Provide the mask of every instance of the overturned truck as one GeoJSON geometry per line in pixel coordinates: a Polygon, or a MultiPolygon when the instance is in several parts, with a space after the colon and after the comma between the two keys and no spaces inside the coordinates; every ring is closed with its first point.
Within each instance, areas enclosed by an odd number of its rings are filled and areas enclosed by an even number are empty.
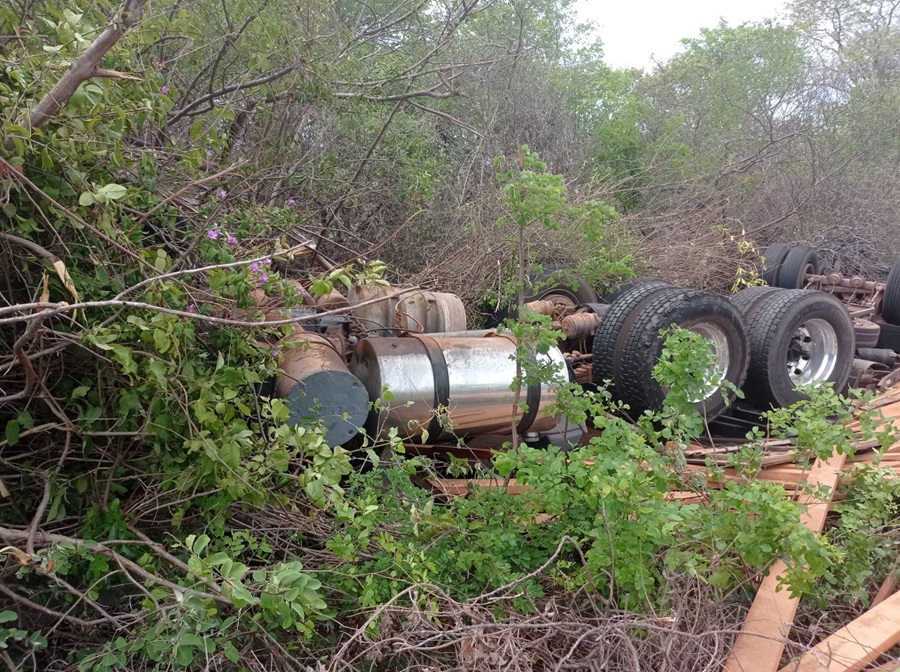
{"type": "MultiPolygon", "coordinates": [[[[666,392],[651,376],[664,344],[661,331],[675,324],[706,337],[714,353],[717,372],[710,380],[725,380],[745,394],[736,406],[733,392],[711,382],[693,402],[709,422],[736,407],[750,413],[791,404],[804,397],[798,386],[828,383],[841,392],[849,386],[872,386],[893,380],[900,325],[900,262],[894,265],[885,283],[843,275],[837,270],[822,272],[815,250],[803,245],[773,245],[766,251],[765,285],[746,288],[729,297],[654,280],[634,280],[603,298],[577,278],[563,278],[529,297],[528,308],[551,317],[564,338],[545,355],[535,356],[558,380],[607,386],[613,397],[628,405],[632,416],[660,407],[666,392]]],[[[495,330],[467,330],[465,309],[457,296],[444,293],[381,287],[358,287],[346,297],[330,297],[328,306],[343,305],[345,315],[321,315],[309,308],[302,330],[291,335],[275,392],[289,401],[292,422],[319,422],[331,446],[354,442],[362,429],[371,438],[399,437],[410,442],[437,444],[516,432],[527,442],[548,442],[565,447],[578,442],[584,429],[547,413],[555,400],[554,384],[542,383],[511,389],[517,377],[515,338],[495,330]]]]}

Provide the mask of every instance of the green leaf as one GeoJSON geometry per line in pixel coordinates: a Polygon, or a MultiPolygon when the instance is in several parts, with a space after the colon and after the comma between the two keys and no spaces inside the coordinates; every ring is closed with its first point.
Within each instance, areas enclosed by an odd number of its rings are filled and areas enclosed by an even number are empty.
{"type": "Polygon", "coordinates": [[[183,646],[186,646],[196,648],[206,653],[212,653],[215,649],[215,643],[208,638],[191,633],[185,633],[181,638],[179,643],[183,646]]]}
{"type": "Polygon", "coordinates": [[[154,343],[157,350],[161,355],[165,353],[171,348],[171,341],[167,333],[160,329],[155,329],[153,333],[154,343]]]}
{"type": "Polygon", "coordinates": [[[76,387],[71,393],[69,398],[73,400],[78,399],[85,397],[90,390],[90,386],[83,385],[76,387]]]}
{"type": "Polygon", "coordinates": [[[221,565],[230,560],[229,556],[224,552],[218,552],[209,557],[207,561],[210,565],[215,566],[221,565]]]}
{"type": "Polygon", "coordinates": [[[94,194],[91,192],[85,192],[80,195],[79,200],[79,204],[83,206],[88,206],[94,204],[96,201],[94,194]]]}
{"type": "Polygon", "coordinates": [[[200,577],[205,577],[209,575],[209,572],[201,560],[195,556],[190,556],[187,564],[188,568],[188,571],[195,576],[200,577]]]}
{"type": "Polygon", "coordinates": [[[332,283],[322,279],[318,279],[311,284],[310,291],[314,296],[323,296],[329,293],[332,289],[332,283]]]}
{"type": "Polygon", "coordinates": [[[191,648],[187,646],[177,646],[175,658],[177,663],[182,666],[187,667],[193,663],[193,652],[191,648]]]}
{"type": "Polygon", "coordinates": [[[114,183],[110,183],[97,190],[97,194],[102,196],[109,201],[118,200],[124,197],[127,192],[127,188],[121,185],[114,183]]]}
{"type": "Polygon", "coordinates": [[[235,441],[228,441],[221,446],[219,453],[220,457],[226,465],[234,469],[238,468],[240,466],[241,458],[240,446],[235,441]]]}
{"type": "Polygon", "coordinates": [[[237,582],[233,587],[233,588],[230,598],[232,602],[236,607],[241,608],[251,605],[253,602],[253,596],[244,586],[237,582]]]}
{"type": "Polygon", "coordinates": [[[0,623],[6,623],[16,621],[18,617],[17,613],[13,611],[9,610],[0,611],[0,623]]]}
{"type": "Polygon", "coordinates": [[[162,360],[152,360],[149,364],[149,368],[157,383],[161,388],[165,388],[168,382],[166,377],[167,371],[167,365],[162,360]]]}
{"type": "Polygon", "coordinates": [[[233,663],[237,663],[240,657],[239,651],[237,650],[231,642],[226,641],[223,646],[223,654],[229,661],[233,663]]]}
{"type": "Polygon", "coordinates": [[[210,542],[210,538],[207,534],[202,534],[194,540],[192,546],[191,550],[197,555],[201,555],[207,547],[210,542]]]}
{"type": "Polygon", "coordinates": [[[12,420],[7,423],[5,429],[5,434],[9,447],[15,446],[19,442],[20,430],[19,422],[16,420],[12,420]]]}

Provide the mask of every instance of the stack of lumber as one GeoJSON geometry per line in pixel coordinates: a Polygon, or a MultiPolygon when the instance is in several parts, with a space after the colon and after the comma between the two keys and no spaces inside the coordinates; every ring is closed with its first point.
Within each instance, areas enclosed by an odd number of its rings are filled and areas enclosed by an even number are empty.
{"type": "MultiPolygon", "coordinates": [[[[864,670],[900,671],[900,659],[886,657],[891,649],[900,643],[900,597],[896,576],[887,579],[867,612],[828,636],[787,665],[782,666],[783,656],[799,601],[778,585],[787,568],[782,561],[774,563],[762,581],[723,672],[858,672],[864,670]]],[[[872,463],[877,459],[900,476],[900,440],[884,451],[875,451],[876,443],[860,439],[856,453],[851,456],[837,453],[808,467],[795,465],[789,442],[772,440],[767,446],[761,469],[754,478],[779,483],[808,507],[802,522],[815,532],[821,532],[834,495],[842,480],[848,478],[856,465],[872,463]]],[[[509,481],[450,479],[434,479],[428,482],[435,491],[448,496],[460,496],[477,487],[505,487],[510,494],[519,494],[525,486],[509,481]]],[[[885,424],[900,429],[900,387],[888,390],[866,408],[881,411],[885,424]]],[[[721,448],[695,445],[687,452],[703,462],[708,456],[721,465],[725,456],[736,451],[740,446],[721,448]]],[[[669,499],[690,503],[702,501],[694,492],[668,492],[669,499]]],[[[709,483],[714,486],[742,478],[732,469],[724,468],[720,479],[709,483]]],[[[704,464],[689,464],[687,468],[698,471],[707,470],[704,464]]],[[[858,419],[847,426],[860,436],[858,419]]]]}
{"type": "MultiPolygon", "coordinates": [[[[764,444],[767,451],[762,463],[762,469],[754,478],[782,484],[788,491],[793,491],[808,477],[809,469],[795,463],[793,455],[788,444],[783,441],[772,441],[764,444]]],[[[853,469],[854,465],[872,463],[878,458],[881,466],[893,469],[896,474],[900,475],[900,440],[882,452],[873,450],[878,444],[874,441],[860,441],[855,454],[847,458],[843,468],[844,476],[853,469]]],[[[895,387],[888,391],[865,408],[876,411],[883,415],[885,423],[893,425],[900,431],[900,389],[895,387]]],[[[700,445],[692,445],[689,453],[698,457],[712,456],[715,462],[723,463],[720,459],[715,459],[716,449],[700,445]]],[[[723,480],[736,480],[740,478],[733,469],[725,468],[723,472],[723,480]]],[[[703,471],[706,467],[701,464],[688,464],[690,470],[703,471]]],[[[855,419],[847,426],[856,432],[860,429],[859,422],[855,419]]],[[[733,452],[736,446],[729,446],[721,449],[723,453],[733,452]]],[[[712,486],[720,483],[711,482],[712,486]]]]}

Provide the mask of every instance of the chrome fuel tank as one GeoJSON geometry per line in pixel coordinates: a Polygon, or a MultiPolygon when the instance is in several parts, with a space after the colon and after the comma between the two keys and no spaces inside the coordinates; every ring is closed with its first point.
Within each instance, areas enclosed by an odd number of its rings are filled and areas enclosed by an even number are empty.
{"type": "MultiPolygon", "coordinates": [[[[391,428],[396,428],[401,438],[419,438],[427,429],[429,444],[440,437],[511,433],[514,397],[511,387],[516,375],[515,342],[511,337],[490,333],[482,337],[435,337],[419,334],[402,337],[384,337],[361,339],[350,363],[351,372],[361,380],[378,408],[370,414],[367,424],[369,434],[384,437],[391,428]]],[[[552,430],[556,425],[557,419],[546,415],[546,408],[555,402],[555,390],[546,383],[542,385],[522,386],[519,402],[528,404],[528,411],[516,411],[517,432],[552,430]]],[[[556,381],[568,381],[565,359],[556,347],[536,360],[550,368],[556,381]]]]}

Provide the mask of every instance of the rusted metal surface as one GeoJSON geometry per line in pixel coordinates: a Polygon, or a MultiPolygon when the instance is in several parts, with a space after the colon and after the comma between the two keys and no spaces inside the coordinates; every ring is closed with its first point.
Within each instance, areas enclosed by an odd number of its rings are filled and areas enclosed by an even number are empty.
{"type": "Polygon", "coordinates": [[[576,309],[576,305],[570,297],[563,295],[551,294],[540,300],[537,300],[524,304],[524,307],[537,313],[549,316],[554,319],[554,328],[557,328],[558,322],[566,316],[574,313],[576,309]]]}
{"type": "Polygon", "coordinates": [[[359,331],[380,336],[396,336],[402,332],[417,333],[432,333],[466,331],[466,318],[464,305],[457,295],[416,290],[399,299],[390,298],[363,306],[355,305],[362,302],[389,296],[397,292],[397,287],[359,286],[352,289],[349,296],[349,301],[353,306],[351,313],[359,331]]]}
{"type": "Polygon", "coordinates": [[[467,325],[465,309],[461,299],[452,294],[433,292],[421,292],[405,297],[399,301],[395,309],[395,327],[411,333],[434,333],[465,330],[467,325]]]}
{"type": "Polygon", "coordinates": [[[321,335],[304,331],[298,331],[282,344],[283,354],[282,373],[276,380],[275,387],[277,395],[285,399],[290,411],[289,424],[307,424],[320,422],[325,432],[325,440],[330,445],[339,445],[347,442],[357,435],[367,416],[369,399],[368,393],[361,381],[351,374],[344,359],[340,342],[336,343],[321,335]]]}
{"type": "Polygon", "coordinates": [[[583,364],[573,369],[574,372],[575,382],[581,385],[588,385],[592,383],[593,373],[592,364],[583,364]]]}
{"type": "MultiPolygon", "coordinates": [[[[401,437],[417,437],[426,429],[432,441],[441,433],[457,436],[511,433],[514,413],[514,394],[510,388],[516,375],[516,346],[513,337],[489,336],[479,338],[435,338],[431,337],[369,338],[360,340],[349,368],[365,385],[372,400],[382,399],[381,408],[370,420],[369,430],[382,436],[394,427],[401,437]],[[383,398],[385,388],[394,401],[383,398]],[[442,391],[441,376],[446,380],[446,389],[442,391]],[[434,418],[440,418],[436,427],[434,418]]],[[[555,392],[549,384],[521,388],[519,401],[530,405],[526,414],[515,408],[518,431],[550,431],[556,427],[556,418],[546,417],[545,411],[555,400],[555,392]]],[[[566,379],[564,358],[557,348],[552,348],[544,361],[556,369],[559,379],[566,379]]]]}
{"type": "Polygon", "coordinates": [[[332,290],[327,294],[323,295],[316,300],[316,305],[325,310],[332,310],[340,308],[346,308],[350,306],[349,299],[336,290],[332,290]]]}
{"type": "Polygon", "coordinates": [[[813,274],[807,275],[807,283],[811,285],[815,284],[820,285],[824,291],[854,292],[852,293],[863,292],[872,294],[884,292],[885,283],[868,280],[861,276],[852,276],[848,277],[836,272],[832,272],[826,275],[813,274]]]}
{"type": "Polygon", "coordinates": [[[890,370],[888,366],[882,363],[861,359],[855,359],[852,366],[849,382],[850,388],[856,388],[874,390],[882,378],[888,374],[890,370]]]}
{"type": "Polygon", "coordinates": [[[567,339],[584,338],[591,336],[595,332],[601,321],[601,317],[595,313],[591,312],[579,312],[563,317],[560,323],[560,327],[567,339]]]}

